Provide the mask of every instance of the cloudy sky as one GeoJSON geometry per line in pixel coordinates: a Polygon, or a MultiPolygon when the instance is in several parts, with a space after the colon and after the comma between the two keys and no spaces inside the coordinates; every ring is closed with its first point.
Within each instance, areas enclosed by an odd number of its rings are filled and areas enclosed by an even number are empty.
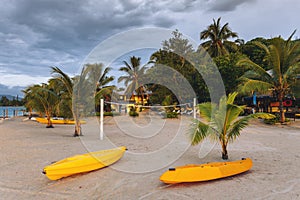
{"type": "Polygon", "coordinates": [[[0,0],[0,94],[21,94],[20,89],[34,83],[46,82],[51,75],[49,66],[58,66],[64,71],[71,75],[77,74],[84,59],[97,45],[113,35],[136,28],[151,27],[161,27],[173,30],[177,29],[184,34],[190,37],[200,44],[199,33],[212,23],[212,19],[222,17],[222,24],[228,22],[233,31],[237,32],[240,38],[247,41],[257,37],[263,37],[268,38],[280,35],[286,39],[295,29],[299,29],[294,38],[300,38],[300,23],[299,16],[300,4],[298,0],[178,0],[89,0],[82,1],[72,0],[0,0]]]}

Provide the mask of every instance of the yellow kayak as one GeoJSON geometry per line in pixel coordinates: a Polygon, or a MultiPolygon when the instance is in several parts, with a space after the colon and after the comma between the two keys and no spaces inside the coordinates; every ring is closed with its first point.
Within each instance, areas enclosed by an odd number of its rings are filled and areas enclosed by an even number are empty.
{"type": "MultiPolygon", "coordinates": [[[[62,119],[58,119],[52,118],[50,119],[53,125],[54,124],[75,124],[75,121],[74,120],[62,119]]],[[[45,118],[36,118],[36,121],[42,124],[47,124],[48,122],[49,121],[45,118]]],[[[81,124],[85,124],[87,122],[82,120],[80,122],[81,124]]]]}
{"type": "Polygon", "coordinates": [[[240,160],[229,162],[217,162],[198,165],[193,165],[195,164],[190,165],[182,166],[174,168],[171,168],[160,177],[160,180],[165,183],[170,184],[185,182],[192,182],[205,181],[217,179],[235,175],[249,170],[252,166],[252,160],[249,158],[244,158],[240,160]]]}
{"type": "Polygon", "coordinates": [[[120,159],[123,155],[127,148],[123,146],[117,148],[88,153],[80,155],[76,155],[62,160],[54,163],[44,168],[43,173],[51,180],[55,180],[75,174],[96,170],[110,165],[114,163],[120,159]]]}

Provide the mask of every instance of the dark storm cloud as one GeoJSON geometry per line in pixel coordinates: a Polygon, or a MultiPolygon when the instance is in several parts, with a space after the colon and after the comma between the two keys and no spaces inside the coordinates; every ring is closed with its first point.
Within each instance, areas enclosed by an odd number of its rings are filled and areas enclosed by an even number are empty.
{"type": "Polygon", "coordinates": [[[239,5],[247,3],[252,3],[256,1],[257,0],[210,0],[212,1],[208,1],[209,9],[207,10],[211,11],[215,11],[224,12],[234,11],[239,5]]]}
{"type": "Polygon", "coordinates": [[[86,1],[36,0],[4,0],[2,9],[0,8],[1,13],[0,34],[1,52],[0,56],[2,67],[8,71],[13,68],[13,73],[27,73],[28,69],[34,69],[40,67],[41,70],[30,70],[34,74],[45,75],[49,73],[49,66],[63,66],[66,71],[75,73],[74,66],[78,68],[83,59],[93,47],[106,38],[116,33],[136,27],[151,26],[170,27],[175,24],[175,20],[170,12],[178,12],[191,6],[194,1],[188,0],[177,2],[169,1],[141,1],[107,0],[97,1],[90,0],[86,1]],[[169,12],[160,12],[164,10],[169,12]]]}
{"type": "MultiPolygon", "coordinates": [[[[261,33],[267,37],[277,32],[283,35],[285,31],[291,31],[299,27],[298,16],[299,4],[297,0],[288,0],[288,4],[278,0],[269,0],[263,1],[249,0],[130,0],[6,0],[1,0],[0,13],[0,77],[9,74],[16,79],[13,86],[19,85],[24,86],[21,79],[22,75],[31,76],[41,81],[50,76],[50,66],[58,66],[71,75],[80,72],[81,63],[93,48],[106,39],[115,34],[135,28],[152,27],[177,28],[184,33],[192,35],[198,40],[200,30],[212,22],[212,18],[222,17],[222,20],[230,22],[230,26],[241,35],[246,35],[248,39],[261,33]],[[280,10],[281,15],[277,15],[280,10]]],[[[12,82],[4,82],[10,78],[0,78],[0,84],[8,85],[12,82]]]]}
{"type": "Polygon", "coordinates": [[[108,0],[96,1],[90,0],[86,1],[32,0],[15,0],[4,3],[8,8],[4,16],[5,21],[0,25],[2,36],[6,41],[1,44],[7,49],[11,49],[11,55],[6,55],[2,61],[7,59],[14,60],[8,57],[20,56],[13,66],[8,63],[11,67],[18,68],[24,67],[18,64],[23,62],[23,65],[42,65],[59,63],[59,59],[61,65],[65,65],[65,57],[75,60],[78,64],[88,52],[96,45],[104,39],[116,33],[136,27],[151,26],[156,26],[168,28],[174,25],[176,21],[174,13],[185,12],[196,8],[197,1],[193,0],[184,0],[178,1],[168,0],[160,1],[152,0],[146,1],[114,0],[108,0]],[[38,59],[36,59],[37,63],[31,62],[40,56],[49,58],[43,58],[43,64],[38,59]],[[62,54],[64,59],[60,59],[62,54]],[[20,57],[24,57],[24,59],[19,59],[20,57]]]}
{"type": "Polygon", "coordinates": [[[22,97],[23,96],[24,96],[22,92],[22,90],[25,88],[23,87],[18,86],[14,87],[9,87],[5,85],[0,84],[0,89],[1,93],[0,95],[8,95],[17,96],[17,95],[22,97]]]}

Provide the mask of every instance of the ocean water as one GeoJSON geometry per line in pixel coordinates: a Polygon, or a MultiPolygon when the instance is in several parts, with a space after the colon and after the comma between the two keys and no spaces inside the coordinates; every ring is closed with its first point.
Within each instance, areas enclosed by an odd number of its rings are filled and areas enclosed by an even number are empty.
{"type": "Polygon", "coordinates": [[[17,107],[11,106],[0,106],[0,117],[1,119],[4,115],[6,118],[8,114],[8,117],[19,116],[23,116],[24,110],[25,112],[25,107],[21,106],[15,106],[17,107]]]}

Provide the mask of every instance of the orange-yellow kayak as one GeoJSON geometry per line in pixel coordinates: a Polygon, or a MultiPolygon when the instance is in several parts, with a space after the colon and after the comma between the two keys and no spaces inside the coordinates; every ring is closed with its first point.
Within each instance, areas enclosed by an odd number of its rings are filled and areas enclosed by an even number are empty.
{"type": "MultiPolygon", "coordinates": [[[[50,119],[53,125],[54,124],[75,124],[75,121],[74,120],[62,119],[58,119],[52,118],[50,119]]],[[[47,124],[48,122],[49,121],[45,118],[36,118],[36,121],[43,124],[47,124]]],[[[87,122],[82,120],[80,122],[81,124],[85,124],[87,122]]]]}
{"type": "Polygon", "coordinates": [[[120,159],[123,155],[127,148],[123,146],[117,148],[88,153],[80,155],[76,155],[62,160],[54,163],[44,168],[43,173],[51,180],[55,180],[75,174],[96,170],[110,165],[114,163],[120,159]]]}
{"type": "Polygon", "coordinates": [[[165,183],[170,184],[185,182],[195,182],[212,180],[226,177],[231,176],[242,173],[249,170],[252,166],[252,160],[249,158],[244,158],[240,160],[228,162],[216,162],[204,164],[196,165],[193,164],[174,168],[171,168],[160,177],[160,180],[165,183]]]}

